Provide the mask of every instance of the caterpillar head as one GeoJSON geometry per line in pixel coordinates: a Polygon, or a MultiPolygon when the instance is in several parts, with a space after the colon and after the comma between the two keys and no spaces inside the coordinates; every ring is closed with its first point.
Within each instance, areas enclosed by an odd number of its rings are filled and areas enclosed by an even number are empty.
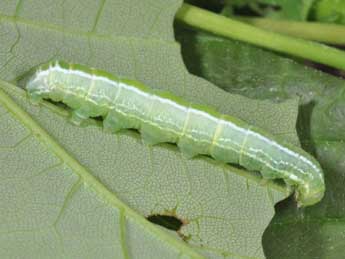
{"type": "Polygon", "coordinates": [[[299,207],[304,207],[313,205],[318,202],[323,198],[325,190],[324,180],[322,176],[323,175],[319,176],[322,177],[321,182],[319,178],[318,180],[314,179],[311,181],[297,187],[296,194],[296,198],[299,207]]]}

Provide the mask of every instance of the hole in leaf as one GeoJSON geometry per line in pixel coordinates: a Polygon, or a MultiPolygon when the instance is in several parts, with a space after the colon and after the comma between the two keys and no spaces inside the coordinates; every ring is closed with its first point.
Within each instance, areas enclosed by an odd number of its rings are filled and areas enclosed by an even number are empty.
{"type": "Polygon", "coordinates": [[[183,223],[181,220],[174,216],[154,214],[147,217],[147,220],[153,223],[174,231],[179,231],[183,223]]]}

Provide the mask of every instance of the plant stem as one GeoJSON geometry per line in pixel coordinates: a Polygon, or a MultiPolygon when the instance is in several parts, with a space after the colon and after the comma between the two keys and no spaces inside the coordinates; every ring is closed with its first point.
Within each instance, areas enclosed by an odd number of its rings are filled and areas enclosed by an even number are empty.
{"type": "Polygon", "coordinates": [[[246,42],[279,52],[284,53],[303,58],[340,69],[345,70],[345,52],[339,50],[325,45],[314,42],[283,35],[261,29],[211,12],[188,4],[183,4],[176,15],[176,19],[188,25],[228,38],[230,38],[246,42]]]}
{"type": "Polygon", "coordinates": [[[257,18],[236,16],[235,18],[239,20],[247,23],[259,28],[267,30],[309,40],[313,40],[326,43],[333,44],[345,45],[345,36],[340,36],[345,34],[345,26],[332,24],[311,22],[304,22],[290,21],[276,20],[265,18],[257,18]]]}

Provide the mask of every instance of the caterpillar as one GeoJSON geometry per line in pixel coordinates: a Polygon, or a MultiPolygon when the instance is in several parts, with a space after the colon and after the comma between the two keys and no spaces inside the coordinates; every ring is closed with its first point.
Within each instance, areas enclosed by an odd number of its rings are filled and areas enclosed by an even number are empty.
{"type": "Polygon", "coordinates": [[[90,117],[103,117],[103,128],[115,132],[124,129],[139,129],[142,139],[148,144],[153,145],[164,142],[176,143],[182,153],[191,158],[199,154],[210,155],[213,159],[226,163],[237,164],[249,170],[259,171],[264,179],[282,179],[289,187],[294,188],[298,206],[310,206],[321,200],[324,194],[325,188],[323,172],[317,160],[303,150],[281,140],[259,128],[248,124],[240,119],[225,114],[221,114],[212,108],[188,102],[167,92],[154,90],[137,81],[118,78],[106,72],[87,67],[79,64],[69,64],[62,61],[54,61],[39,67],[26,85],[27,92],[32,101],[39,102],[43,99],[50,99],[57,102],[62,102],[72,109],[71,121],[78,124],[90,117]]]}

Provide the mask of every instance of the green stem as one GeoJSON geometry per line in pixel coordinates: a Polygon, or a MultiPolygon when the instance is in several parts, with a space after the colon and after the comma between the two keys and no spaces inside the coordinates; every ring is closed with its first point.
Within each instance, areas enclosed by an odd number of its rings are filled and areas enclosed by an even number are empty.
{"type": "Polygon", "coordinates": [[[287,36],[264,30],[217,14],[188,4],[183,4],[176,15],[176,19],[188,25],[225,37],[243,41],[279,52],[284,53],[303,58],[340,69],[345,69],[345,52],[339,50],[325,45],[310,41],[308,41],[287,36]]]}
{"type": "Polygon", "coordinates": [[[345,36],[340,36],[345,34],[345,26],[332,24],[311,22],[284,21],[280,20],[276,20],[265,18],[260,18],[242,17],[238,16],[234,18],[247,23],[259,28],[267,30],[309,40],[313,40],[326,43],[332,44],[345,45],[345,36]]]}

